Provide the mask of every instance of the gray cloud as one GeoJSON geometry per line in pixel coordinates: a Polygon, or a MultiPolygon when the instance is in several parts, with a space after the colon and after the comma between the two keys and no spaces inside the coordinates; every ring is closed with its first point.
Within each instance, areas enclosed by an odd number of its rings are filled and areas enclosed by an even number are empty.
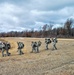
{"type": "MultiPolygon", "coordinates": [[[[50,21],[52,21],[58,23],[64,23],[67,19],[68,18],[74,18],[74,13],[72,12],[74,12],[73,8],[74,10],[74,6],[73,3],[74,5],[74,0],[61,0],[63,1],[57,0],[55,3],[55,0],[50,1],[52,0],[0,0],[0,32],[2,32],[7,31],[5,32],[12,31],[19,31],[28,30],[26,29],[31,30],[33,28],[36,30],[40,29],[40,27],[41,27],[45,24],[47,23],[48,25],[50,21]]],[[[55,27],[60,26],[59,24],[55,24],[55,27]]]]}

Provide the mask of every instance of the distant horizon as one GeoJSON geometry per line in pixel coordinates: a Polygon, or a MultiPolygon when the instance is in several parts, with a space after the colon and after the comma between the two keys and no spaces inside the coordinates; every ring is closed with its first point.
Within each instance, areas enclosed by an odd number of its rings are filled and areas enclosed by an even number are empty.
{"type": "Polygon", "coordinates": [[[55,0],[0,0],[0,33],[3,32],[4,32],[18,31],[19,32],[33,29],[35,30],[39,30],[44,26],[42,25],[48,24],[52,24],[52,22],[54,22],[53,25],[54,23],[54,28],[61,27],[62,27],[63,23],[65,23],[67,19],[71,18],[74,19],[74,0],[61,0],[63,1],[57,0],[55,3],[55,0]]]}

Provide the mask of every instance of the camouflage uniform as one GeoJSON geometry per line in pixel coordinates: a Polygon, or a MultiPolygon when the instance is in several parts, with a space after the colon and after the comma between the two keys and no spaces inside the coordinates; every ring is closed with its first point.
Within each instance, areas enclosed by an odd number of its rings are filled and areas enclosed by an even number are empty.
{"type": "Polygon", "coordinates": [[[32,42],[31,47],[32,45],[32,49],[31,53],[33,53],[34,50],[36,53],[36,46],[37,42],[32,42]]]}
{"type": "Polygon", "coordinates": [[[52,38],[52,40],[53,50],[56,49],[57,50],[56,46],[57,40],[56,38],[52,38]]]}
{"type": "Polygon", "coordinates": [[[1,42],[0,44],[0,48],[2,52],[2,56],[4,57],[5,56],[4,51],[6,51],[6,55],[9,56],[11,53],[8,52],[9,48],[10,50],[10,44],[7,42],[3,42],[5,43],[1,42]]]}
{"type": "MultiPolygon", "coordinates": [[[[5,49],[4,48],[5,46],[2,42],[2,46],[1,44],[2,48],[2,57],[4,57],[4,53],[5,49]]],[[[0,47],[0,48],[1,48],[1,47],[0,47]]]]}
{"type": "Polygon", "coordinates": [[[39,47],[41,46],[41,42],[39,40],[37,43],[37,51],[36,49],[37,53],[39,53],[39,47]]]}
{"type": "Polygon", "coordinates": [[[11,53],[9,53],[10,45],[8,42],[5,44],[5,48],[7,56],[10,56],[11,53]]]}
{"type": "Polygon", "coordinates": [[[51,40],[49,39],[45,39],[46,46],[46,50],[48,50],[48,44],[52,43],[51,42],[51,40]]]}
{"type": "Polygon", "coordinates": [[[19,55],[20,55],[24,54],[22,50],[20,49],[24,48],[24,44],[21,42],[17,42],[18,46],[18,51],[19,55]]]}
{"type": "Polygon", "coordinates": [[[32,42],[31,47],[32,45],[32,49],[31,53],[34,51],[38,53],[39,53],[39,47],[41,44],[40,40],[39,42],[32,42]]]}

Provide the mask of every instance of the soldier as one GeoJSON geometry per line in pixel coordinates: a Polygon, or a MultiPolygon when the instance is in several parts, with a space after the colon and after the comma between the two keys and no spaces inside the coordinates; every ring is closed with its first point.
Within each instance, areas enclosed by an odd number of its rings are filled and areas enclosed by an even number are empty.
{"type": "Polygon", "coordinates": [[[41,41],[38,41],[37,44],[36,50],[37,48],[36,52],[37,51],[38,54],[39,52],[39,48],[41,45],[41,41]]]}
{"type": "Polygon", "coordinates": [[[4,50],[5,46],[3,43],[4,42],[0,43],[0,48],[2,53],[2,57],[4,57],[5,53],[4,55],[5,48],[4,50]]]}
{"type": "Polygon", "coordinates": [[[33,40],[31,46],[32,46],[32,50],[31,52],[32,54],[34,50],[36,53],[36,46],[37,42],[33,42],[33,40]]]}
{"type": "Polygon", "coordinates": [[[24,54],[22,50],[20,50],[24,48],[24,44],[21,42],[17,42],[18,46],[18,50],[19,54],[20,55],[24,54]]]}
{"type": "Polygon", "coordinates": [[[46,50],[48,50],[48,44],[52,43],[51,42],[50,38],[46,39],[48,38],[45,39],[46,46],[46,50]]]}
{"type": "Polygon", "coordinates": [[[10,48],[10,43],[6,42],[0,42],[0,48],[2,52],[2,57],[7,56],[5,55],[9,56],[11,53],[8,52],[10,48]],[[6,54],[4,54],[4,51],[6,51],[6,54]]]}
{"type": "Polygon", "coordinates": [[[5,48],[7,56],[10,56],[11,53],[9,53],[10,45],[10,43],[6,42],[5,44],[5,48]]]}
{"type": "Polygon", "coordinates": [[[56,44],[57,42],[57,38],[52,38],[52,40],[53,50],[56,49],[57,51],[56,44]]]}

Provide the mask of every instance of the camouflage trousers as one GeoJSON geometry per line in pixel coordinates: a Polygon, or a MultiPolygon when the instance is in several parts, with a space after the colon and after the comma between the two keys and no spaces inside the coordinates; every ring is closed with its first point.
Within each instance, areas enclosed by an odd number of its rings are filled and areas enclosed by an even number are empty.
{"type": "Polygon", "coordinates": [[[48,50],[48,44],[46,44],[46,50],[48,50]]]}
{"type": "Polygon", "coordinates": [[[31,53],[35,51],[35,52],[39,53],[39,47],[32,47],[32,49],[31,53]]]}
{"type": "Polygon", "coordinates": [[[56,49],[57,51],[56,44],[53,44],[53,50],[56,49]]]}
{"type": "Polygon", "coordinates": [[[39,53],[39,47],[36,47],[36,52],[39,53]]]}
{"type": "Polygon", "coordinates": [[[22,50],[20,49],[18,49],[18,51],[19,55],[20,55],[24,54],[22,50]]]}
{"type": "Polygon", "coordinates": [[[2,57],[6,56],[10,56],[10,52],[9,54],[8,50],[6,50],[2,49],[2,57]],[[6,51],[6,54],[3,53],[6,51]]]}

